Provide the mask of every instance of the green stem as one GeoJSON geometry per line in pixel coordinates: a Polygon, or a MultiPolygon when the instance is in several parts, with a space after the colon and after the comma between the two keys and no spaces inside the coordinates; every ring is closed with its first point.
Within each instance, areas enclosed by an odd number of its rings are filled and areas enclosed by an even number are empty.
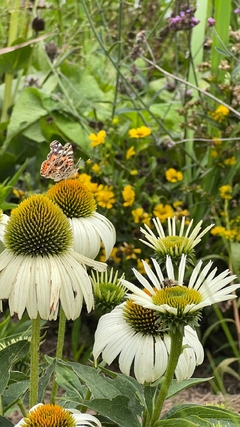
{"type": "Polygon", "coordinates": [[[178,328],[175,334],[171,334],[171,346],[168,364],[167,368],[161,388],[159,394],[158,399],[157,397],[155,406],[153,414],[150,420],[149,427],[153,427],[154,425],[159,419],[170,385],[171,385],[175,370],[180,356],[182,352],[182,348],[183,334],[178,328]]]}
{"type": "MultiPolygon", "coordinates": [[[[58,337],[56,353],[56,358],[58,359],[62,359],[65,335],[66,323],[66,317],[64,312],[61,306],[60,307],[59,323],[58,328],[58,337]]],[[[56,381],[56,375],[55,373],[52,389],[51,400],[49,401],[53,404],[55,404],[56,397],[58,389],[58,385],[56,381]]]]}
{"type": "Polygon", "coordinates": [[[117,102],[118,90],[120,74],[120,70],[121,52],[121,39],[122,19],[122,0],[120,0],[119,3],[118,22],[118,46],[117,61],[116,80],[114,97],[112,115],[112,119],[114,118],[117,102]]]}
{"type": "Polygon", "coordinates": [[[40,322],[40,316],[38,315],[37,319],[33,319],[32,322],[32,333],[30,349],[30,393],[29,400],[30,408],[38,403],[38,392],[39,370],[39,357],[40,335],[40,331],[41,327],[40,322]]]}

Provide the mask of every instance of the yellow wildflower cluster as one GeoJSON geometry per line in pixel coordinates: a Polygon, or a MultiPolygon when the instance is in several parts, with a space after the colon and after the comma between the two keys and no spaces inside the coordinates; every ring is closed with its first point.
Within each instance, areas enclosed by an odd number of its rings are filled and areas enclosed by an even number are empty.
{"type": "Polygon", "coordinates": [[[224,185],[219,188],[220,196],[220,197],[227,200],[231,200],[232,198],[232,187],[229,185],[224,185]]]}
{"type": "Polygon", "coordinates": [[[216,121],[220,123],[229,115],[229,109],[223,105],[220,105],[215,111],[210,113],[211,117],[216,121]]]}
{"type": "Polygon", "coordinates": [[[133,202],[134,204],[135,196],[135,192],[132,187],[131,185],[126,185],[123,190],[122,193],[122,194],[124,201],[123,206],[127,207],[128,206],[132,206],[133,202]]]}
{"type": "Polygon", "coordinates": [[[235,165],[236,161],[237,161],[235,156],[231,156],[233,157],[227,158],[224,160],[224,164],[228,166],[232,166],[235,165]]]}
{"type": "Polygon", "coordinates": [[[174,211],[171,205],[167,204],[166,205],[160,204],[159,204],[154,208],[153,213],[154,216],[159,218],[161,222],[162,222],[166,221],[169,216],[170,218],[174,216],[174,211]]]}
{"type": "Polygon", "coordinates": [[[134,219],[134,223],[144,223],[150,226],[150,221],[151,219],[148,213],[144,212],[143,208],[138,208],[136,209],[131,211],[132,214],[134,219]]]}
{"type": "Polygon", "coordinates": [[[172,182],[170,183],[175,183],[183,180],[183,176],[182,172],[178,171],[177,170],[173,168],[169,168],[165,173],[165,174],[167,181],[172,182]]]}
{"type": "Polygon", "coordinates": [[[228,240],[233,241],[240,241],[240,235],[239,231],[237,227],[234,228],[229,230],[222,226],[217,226],[213,228],[212,227],[211,233],[212,235],[217,236],[224,237],[228,240]]]}
{"type": "Polygon", "coordinates": [[[78,178],[78,179],[81,183],[86,185],[91,191],[96,199],[97,204],[102,207],[107,209],[111,209],[116,201],[112,186],[110,186],[94,183],[91,180],[91,176],[87,174],[80,174],[78,178]]]}

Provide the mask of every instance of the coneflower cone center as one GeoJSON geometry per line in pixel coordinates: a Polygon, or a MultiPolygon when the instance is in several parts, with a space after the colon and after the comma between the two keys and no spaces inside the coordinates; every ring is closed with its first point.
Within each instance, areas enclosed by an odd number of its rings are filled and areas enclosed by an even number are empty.
{"type": "Polygon", "coordinates": [[[71,228],[68,220],[59,207],[46,197],[42,195],[36,195],[30,197],[19,204],[19,206],[11,212],[11,216],[6,226],[4,240],[6,248],[17,255],[24,255],[33,257],[38,256],[50,256],[59,255],[63,253],[71,247],[73,238],[71,228]]]}
{"type": "Polygon", "coordinates": [[[181,248],[184,246],[186,246],[188,244],[189,240],[187,237],[181,236],[169,236],[165,237],[160,239],[160,240],[165,247],[166,249],[181,248]]]}
{"type": "Polygon", "coordinates": [[[47,405],[42,405],[31,411],[23,421],[22,423],[22,427],[50,427],[48,426],[55,427],[76,427],[76,423],[71,413],[61,407],[57,405],[45,404],[47,405]]]}
{"type": "Polygon", "coordinates": [[[70,179],[61,181],[50,188],[46,194],[53,202],[57,204],[68,218],[74,218],[87,217],[96,211],[96,203],[93,195],[89,188],[83,184],[76,180],[70,179]]]}
{"type": "Polygon", "coordinates": [[[162,289],[156,291],[155,295],[152,296],[152,301],[153,299],[154,304],[159,305],[158,306],[166,304],[170,306],[178,309],[178,312],[183,312],[187,305],[194,305],[199,304],[202,300],[201,294],[196,290],[184,286],[180,286],[175,286],[169,287],[162,289]]]}
{"type": "Polygon", "coordinates": [[[133,329],[137,332],[141,332],[143,334],[155,335],[159,335],[159,323],[157,326],[156,323],[158,317],[152,309],[148,309],[136,304],[131,300],[127,300],[125,304],[124,311],[124,317],[127,323],[129,323],[133,329]]]}

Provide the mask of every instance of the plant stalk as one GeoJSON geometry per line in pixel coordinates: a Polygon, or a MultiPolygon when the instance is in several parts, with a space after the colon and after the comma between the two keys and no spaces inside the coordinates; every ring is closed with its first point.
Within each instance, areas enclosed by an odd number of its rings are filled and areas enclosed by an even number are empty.
{"type": "Polygon", "coordinates": [[[37,404],[38,402],[38,392],[39,370],[39,353],[40,339],[40,335],[41,323],[40,316],[38,315],[37,319],[33,319],[32,322],[32,333],[30,349],[30,389],[29,402],[30,408],[37,404]]]}
{"type": "Polygon", "coordinates": [[[170,385],[171,385],[175,370],[180,356],[182,352],[182,348],[183,334],[179,329],[173,334],[171,334],[171,346],[168,364],[166,372],[161,387],[158,398],[157,397],[155,406],[153,414],[147,427],[153,427],[154,425],[159,419],[165,400],[167,396],[170,385]]]}
{"type": "MultiPolygon", "coordinates": [[[[59,323],[58,328],[58,337],[56,353],[56,358],[58,359],[62,359],[65,335],[66,325],[66,317],[64,312],[61,306],[60,307],[59,323]]],[[[58,385],[56,381],[56,373],[54,376],[50,403],[55,404],[56,397],[58,389],[58,385]]]]}

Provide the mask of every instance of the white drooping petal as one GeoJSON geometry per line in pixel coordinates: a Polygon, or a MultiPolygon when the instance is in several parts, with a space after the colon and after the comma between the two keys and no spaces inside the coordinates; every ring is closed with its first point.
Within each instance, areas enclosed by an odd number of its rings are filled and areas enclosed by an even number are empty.
{"type": "Polygon", "coordinates": [[[106,259],[108,259],[110,255],[114,245],[116,241],[116,232],[114,227],[112,223],[105,217],[97,212],[93,212],[90,216],[86,217],[74,218],[69,218],[70,223],[73,231],[74,241],[74,250],[79,253],[89,258],[95,259],[98,254],[102,244],[104,246],[106,255],[106,259]]]}

